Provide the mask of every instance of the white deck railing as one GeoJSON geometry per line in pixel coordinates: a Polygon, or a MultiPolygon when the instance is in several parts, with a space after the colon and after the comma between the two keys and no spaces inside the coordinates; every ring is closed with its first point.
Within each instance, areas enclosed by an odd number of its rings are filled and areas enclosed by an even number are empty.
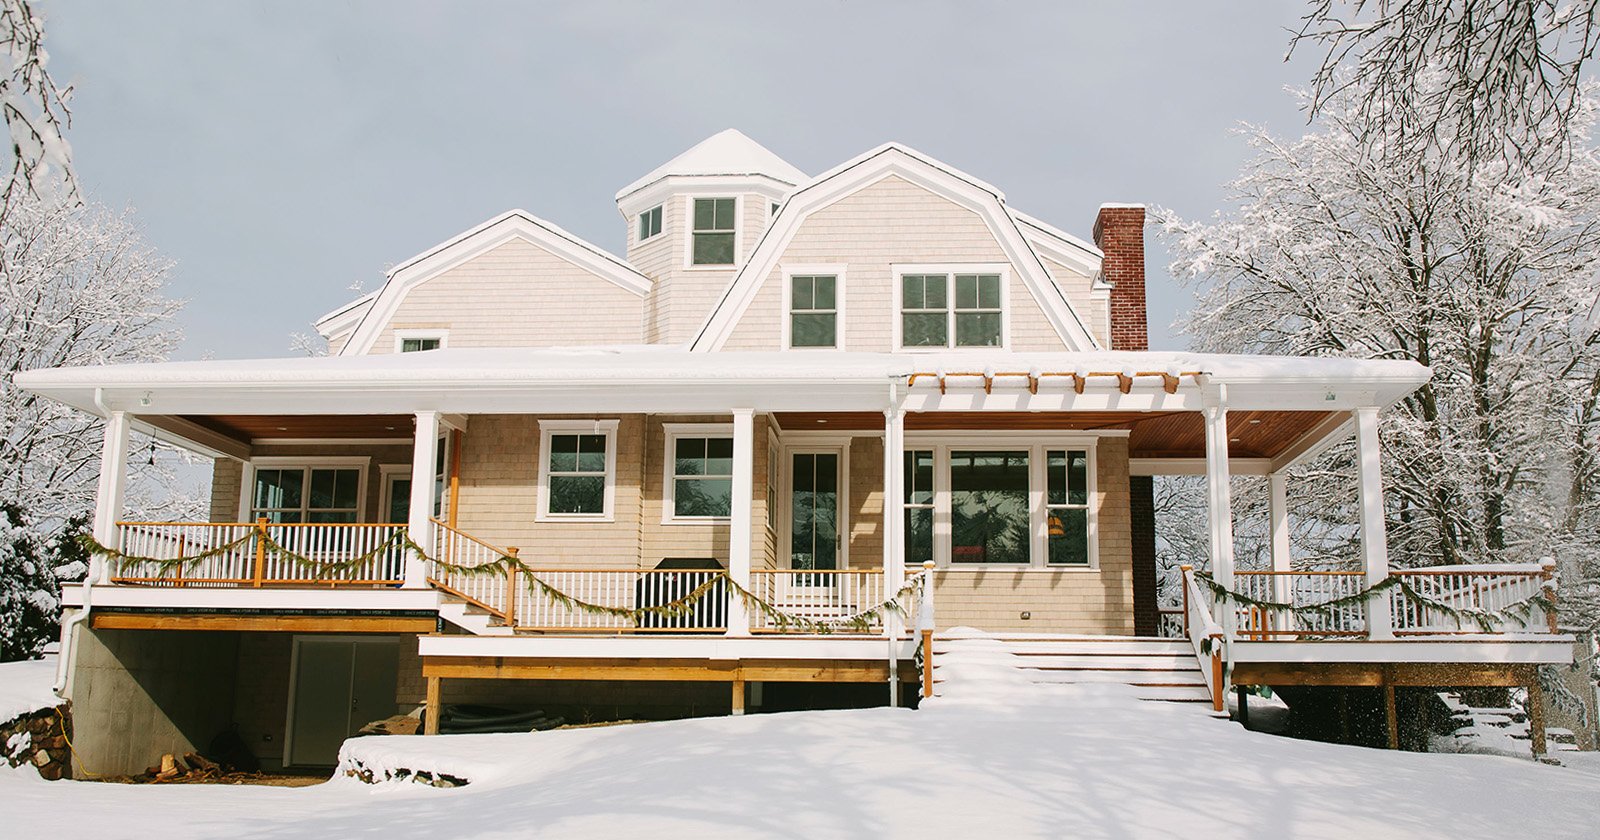
{"type": "MultiPolygon", "coordinates": [[[[752,571],[751,593],[784,614],[801,619],[800,625],[786,626],[776,618],[757,610],[751,613],[752,632],[807,632],[804,622],[816,622],[827,625],[829,632],[879,634],[884,632],[883,614],[865,615],[883,604],[890,594],[885,591],[884,576],[882,570],[809,570],[763,569],[752,571]]],[[[908,615],[915,609],[916,604],[907,603],[900,605],[908,615]]]]}
{"type": "Polygon", "coordinates": [[[114,561],[113,583],[172,587],[353,586],[394,586],[404,582],[405,549],[397,538],[405,525],[356,523],[274,524],[260,523],[194,523],[118,522],[116,549],[129,558],[149,558],[145,561],[114,561]],[[361,563],[344,565],[360,557],[361,563]]]}
{"type": "Polygon", "coordinates": [[[1419,599],[1396,587],[1389,595],[1396,635],[1507,632],[1556,632],[1554,615],[1536,605],[1510,613],[1502,613],[1508,608],[1541,595],[1553,602],[1552,566],[1522,565],[1433,567],[1395,572],[1419,599]]]}
{"type": "Polygon", "coordinates": [[[725,632],[730,594],[719,570],[535,569],[528,573],[545,586],[576,601],[597,606],[629,610],[676,605],[671,612],[637,616],[610,614],[563,602],[534,586],[534,591],[523,590],[514,609],[514,625],[519,629],[549,632],[725,632]],[[703,588],[699,595],[685,601],[703,588]]]}
{"type": "Polygon", "coordinates": [[[1180,567],[1182,579],[1184,629],[1196,656],[1200,660],[1203,679],[1212,698],[1214,711],[1222,711],[1225,706],[1226,674],[1226,634],[1224,629],[1213,617],[1213,594],[1199,586],[1192,567],[1185,565],[1180,567]]]}
{"type": "MultiPolygon", "coordinates": [[[[1366,588],[1364,572],[1356,571],[1237,571],[1235,575],[1234,591],[1253,600],[1287,604],[1298,608],[1326,604],[1358,594],[1366,588]]],[[[1366,606],[1364,600],[1357,599],[1348,603],[1314,611],[1297,613],[1290,610],[1235,604],[1239,636],[1257,639],[1292,636],[1362,636],[1366,634],[1366,606]]]]}

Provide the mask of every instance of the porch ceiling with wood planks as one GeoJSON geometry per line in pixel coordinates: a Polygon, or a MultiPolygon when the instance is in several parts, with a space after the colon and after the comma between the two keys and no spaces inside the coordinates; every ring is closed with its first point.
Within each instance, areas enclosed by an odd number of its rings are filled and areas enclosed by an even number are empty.
{"type": "MultiPolygon", "coordinates": [[[[1129,432],[1131,458],[1205,458],[1205,435],[1202,417],[1199,412],[1135,412],[1131,411],[1029,412],[956,411],[906,414],[906,431],[971,431],[1120,430],[1129,432]]],[[[1331,411],[1238,411],[1228,413],[1231,458],[1273,458],[1283,453],[1334,415],[1331,411]]],[[[784,431],[866,431],[883,429],[884,416],[873,412],[802,413],[782,412],[773,415],[784,431]]]]}
{"type": "Polygon", "coordinates": [[[182,419],[243,442],[259,439],[285,438],[300,439],[360,439],[409,438],[413,435],[414,419],[411,415],[186,415],[182,419]]]}

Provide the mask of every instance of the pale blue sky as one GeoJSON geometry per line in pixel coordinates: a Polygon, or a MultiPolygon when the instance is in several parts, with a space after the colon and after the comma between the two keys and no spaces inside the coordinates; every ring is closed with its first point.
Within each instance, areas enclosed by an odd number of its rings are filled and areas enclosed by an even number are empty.
{"type": "MultiPolygon", "coordinates": [[[[177,262],[171,292],[188,300],[181,358],[287,355],[290,332],[309,332],[316,316],[354,297],[352,282],[375,288],[387,267],[508,208],[522,207],[612,251],[623,251],[624,227],[611,198],[618,188],[719,129],[735,126],[811,174],[888,140],[903,142],[999,186],[1013,206],[1088,239],[1096,207],[1106,201],[1163,204],[1191,216],[1213,213],[1247,152],[1233,130],[1242,119],[1297,134],[1305,125],[1284,85],[1303,85],[1311,67],[1281,61],[1301,3],[1282,0],[1244,4],[1058,2],[990,4],[927,2],[650,3],[140,2],[42,0],[53,72],[76,87],[70,142],[89,196],[114,207],[132,206],[149,241],[177,262]]],[[[1166,256],[1156,241],[1148,251],[1153,347],[1182,346],[1170,325],[1188,307],[1188,296],[1166,277],[1166,256]]]]}

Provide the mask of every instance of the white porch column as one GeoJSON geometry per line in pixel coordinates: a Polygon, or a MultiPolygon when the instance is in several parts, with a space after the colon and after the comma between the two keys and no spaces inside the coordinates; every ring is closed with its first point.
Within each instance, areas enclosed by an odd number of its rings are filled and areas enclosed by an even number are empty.
{"type": "MultiPolygon", "coordinates": [[[[732,494],[729,545],[729,576],[739,586],[749,590],[751,583],[751,572],[753,529],[752,496],[754,485],[753,467],[754,457],[753,409],[733,409],[733,457],[732,494]]],[[[750,621],[747,607],[742,599],[730,591],[727,634],[731,636],[750,636],[750,621]]]]}
{"type": "MultiPolygon", "coordinates": [[[[421,410],[415,414],[415,431],[411,478],[411,488],[408,512],[408,528],[411,539],[426,552],[433,554],[433,529],[431,521],[433,509],[435,470],[440,425],[438,412],[421,410]]],[[[425,560],[417,556],[411,556],[407,559],[404,588],[422,588],[426,586],[427,572],[425,560]]]]}
{"type": "Polygon", "coordinates": [[[1273,571],[1281,574],[1274,578],[1274,600],[1287,603],[1291,595],[1290,580],[1283,574],[1291,571],[1289,521],[1287,507],[1287,490],[1286,475],[1280,472],[1268,473],[1269,495],[1270,551],[1273,571]]]}
{"type": "MultiPolygon", "coordinates": [[[[1360,536],[1366,583],[1369,587],[1381,583],[1390,575],[1385,525],[1377,407],[1355,409],[1359,494],[1361,513],[1360,536]]],[[[1367,604],[1369,638],[1376,639],[1393,639],[1392,617],[1387,593],[1369,597],[1367,604]]]]}
{"type": "MultiPolygon", "coordinates": [[[[115,548],[117,537],[116,523],[122,514],[124,504],[130,425],[128,415],[121,411],[112,411],[106,419],[93,524],[93,537],[102,545],[115,548]]],[[[90,577],[98,584],[109,580],[109,565],[100,557],[91,558],[90,577]]]]}
{"type": "MultiPolygon", "coordinates": [[[[1208,514],[1211,572],[1213,579],[1222,587],[1232,590],[1234,581],[1234,545],[1232,525],[1228,445],[1227,412],[1219,399],[1218,404],[1203,408],[1206,442],[1208,514]]],[[[1231,633],[1236,625],[1235,612],[1229,603],[1218,604],[1215,618],[1224,630],[1231,633]]]]}
{"type": "MultiPolygon", "coordinates": [[[[884,597],[888,598],[898,591],[904,580],[904,520],[902,502],[904,495],[903,443],[904,437],[904,414],[897,406],[885,409],[883,508],[883,557],[884,597]]],[[[898,708],[900,704],[900,682],[898,674],[898,646],[904,629],[901,615],[889,611],[883,616],[885,636],[889,639],[889,679],[890,707],[898,708]]]]}
{"type": "Polygon", "coordinates": [[[885,577],[885,595],[892,594],[904,579],[904,518],[901,504],[905,494],[903,461],[904,439],[904,413],[896,407],[884,411],[886,417],[884,451],[884,512],[883,569],[885,577]]]}

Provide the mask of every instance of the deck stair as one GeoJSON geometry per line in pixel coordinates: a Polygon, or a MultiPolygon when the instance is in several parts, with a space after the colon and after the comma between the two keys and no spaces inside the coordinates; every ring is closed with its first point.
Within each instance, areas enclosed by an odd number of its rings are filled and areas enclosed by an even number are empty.
{"type": "Polygon", "coordinates": [[[992,640],[1012,656],[1007,660],[1031,683],[1041,684],[1118,683],[1135,687],[1141,700],[1208,704],[1212,701],[1199,664],[1188,641],[1156,638],[1025,633],[992,633],[968,634],[956,629],[934,636],[934,693],[939,695],[941,682],[940,656],[953,651],[959,641],[976,638],[992,640]]]}
{"type": "Polygon", "coordinates": [[[487,636],[507,636],[514,635],[513,629],[505,624],[501,617],[480,605],[450,593],[439,591],[439,615],[443,620],[474,635],[487,636]]]}

